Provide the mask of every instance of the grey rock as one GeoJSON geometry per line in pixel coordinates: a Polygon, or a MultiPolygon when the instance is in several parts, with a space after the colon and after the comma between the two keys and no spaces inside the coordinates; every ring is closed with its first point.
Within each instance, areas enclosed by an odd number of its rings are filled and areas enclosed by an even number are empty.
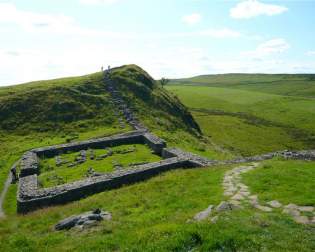
{"type": "Polygon", "coordinates": [[[211,218],[211,222],[214,223],[216,223],[218,221],[219,217],[220,216],[215,216],[211,218]]]}
{"type": "Polygon", "coordinates": [[[266,206],[258,205],[260,204],[256,205],[255,204],[255,208],[256,208],[264,212],[272,212],[272,208],[266,206]]]}
{"type": "Polygon", "coordinates": [[[61,221],[55,225],[55,230],[59,231],[62,230],[68,230],[76,226],[80,229],[83,227],[83,228],[90,227],[103,220],[111,220],[111,214],[108,212],[101,211],[100,209],[96,209],[96,210],[89,212],[76,216],[72,216],[65,219],[61,221]]]}
{"type": "Polygon", "coordinates": [[[221,202],[216,208],[216,211],[220,212],[225,211],[233,210],[233,205],[231,203],[225,201],[221,202]]]}
{"type": "Polygon", "coordinates": [[[75,226],[80,219],[80,216],[73,216],[69,217],[61,221],[55,225],[55,230],[59,230],[70,229],[75,226]]]}
{"type": "Polygon", "coordinates": [[[283,207],[286,209],[298,209],[298,206],[295,204],[291,204],[293,203],[289,204],[283,207]]]}
{"type": "Polygon", "coordinates": [[[272,200],[274,201],[267,202],[268,205],[274,208],[278,208],[282,207],[282,204],[276,200],[272,200]]]}
{"type": "Polygon", "coordinates": [[[290,215],[294,217],[300,216],[300,212],[296,209],[292,208],[285,208],[283,211],[284,214],[286,214],[290,215]]]}
{"type": "Polygon", "coordinates": [[[56,156],[55,158],[56,166],[58,167],[62,165],[63,164],[62,160],[60,156],[56,156]]]}
{"type": "Polygon", "coordinates": [[[199,221],[201,221],[205,219],[211,214],[213,207],[213,205],[210,205],[208,208],[201,212],[200,212],[194,216],[194,220],[199,221]]]}
{"type": "Polygon", "coordinates": [[[294,216],[293,218],[295,221],[296,222],[300,224],[311,224],[311,221],[307,218],[309,217],[303,216],[294,216]]]}
{"type": "Polygon", "coordinates": [[[298,206],[298,208],[297,209],[302,212],[313,212],[314,211],[314,207],[310,206],[298,206]]]}

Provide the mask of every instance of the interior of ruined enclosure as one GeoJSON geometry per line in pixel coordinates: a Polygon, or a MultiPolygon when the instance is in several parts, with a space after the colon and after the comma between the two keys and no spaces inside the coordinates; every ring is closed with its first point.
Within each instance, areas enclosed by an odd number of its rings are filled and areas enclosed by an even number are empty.
{"type": "Polygon", "coordinates": [[[39,159],[39,175],[38,177],[39,187],[51,187],[87,178],[93,176],[97,176],[102,174],[135,167],[135,166],[161,160],[161,157],[153,153],[146,145],[136,144],[131,144],[127,145],[124,145],[94,149],[86,149],[76,152],[70,152],[62,153],[53,157],[47,158],[43,157],[39,159]]]}

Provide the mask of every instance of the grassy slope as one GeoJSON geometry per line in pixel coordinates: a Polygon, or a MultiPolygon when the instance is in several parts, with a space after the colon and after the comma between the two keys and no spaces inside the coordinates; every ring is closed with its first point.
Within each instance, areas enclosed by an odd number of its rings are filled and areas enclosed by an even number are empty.
{"type": "MultiPolygon", "coordinates": [[[[301,87],[294,93],[292,86],[297,87],[296,78],[300,81],[302,77],[298,76],[268,76],[228,75],[210,77],[199,77],[179,82],[173,82],[167,88],[172,91],[193,111],[193,115],[200,125],[203,131],[207,136],[211,136],[213,141],[221,146],[229,149],[235,153],[246,155],[250,155],[270,151],[282,149],[293,149],[314,148],[315,130],[315,103],[313,98],[308,95],[302,96],[301,87]],[[277,79],[281,78],[281,85],[273,82],[277,79]],[[199,84],[189,82],[197,79],[199,84]],[[271,86],[275,88],[273,94],[271,86]],[[265,86],[269,87],[267,92],[265,86]],[[291,95],[284,95],[289,92],[291,95]],[[263,77],[266,77],[265,83],[263,77]]],[[[303,86],[308,86],[309,90],[315,89],[315,84],[313,80],[304,80],[303,86]]]]}
{"type": "MultiPolygon", "coordinates": [[[[37,211],[26,216],[15,217],[15,204],[16,186],[11,186],[4,206],[9,215],[8,219],[0,222],[0,251],[72,251],[193,251],[263,251],[312,251],[315,246],[315,241],[312,228],[294,223],[292,219],[279,213],[263,213],[248,209],[228,213],[215,224],[211,224],[207,221],[200,223],[187,223],[185,222],[210,204],[218,204],[223,198],[221,184],[224,172],[231,167],[216,167],[209,169],[178,170],[166,173],[145,182],[98,194],[83,200],[66,205],[37,211]],[[113,213],[113,221],[102,223],[94,229],[82,233],[74,231],[66,232],[53,232],[52,227],[60,219],[89,210],[100,207],[113,213]]],[[[239,115],[224,111],[224,115],[212,112],[214,105],[234,112],[234,107],[243,109],[256,106],[255,100],[243,97],[238,98],[238,93],[230,94],[229,99],[222,99],[221,94],[213,98],[208,96],[208,88],[195,93],[191,90],[182,91],[185,104],[191,102],[201,104],[193,114],[203,117],[213,117],[212,123],[216,122],[214,130],[209,130],[207,134],[221,146],[229,139],[234,140],[228,145],[235,154],[244,153],[261,152],[267,149],[264,142],[257,147],[258,140],[252,138],[260,134],[261,126],[265,132],[259,141],[267,138],[273,148],[283,147],[279,141],[279,146],[273,141],[281,132],[285,133],[287,128],[253,116],[247,113],[239,115]],[[230,125],[237,125],[238,131],[234,136],[230,125]],[[189,92],[193,93],[194,101],[189,96],[189,92]],[[223,133],[233,135],[222,137],[223,133]],[[218,135],[214,138],[214,131],[218,135]],[[242,141],[237,137],[242,136],[242,141]]],[[[198,139],[193,133],[187,133],[185,120],[175,120],[178,109],[173,110],[170,117],[165,118],[166,101],[173,98],[163,90],[153,97],[165,96],[161,105],[163,109],[157,111],[158,101],[148,106],[145,100],[137,98],[137,92],[125,92],[125,97],[150,127],[173,144],[214,157],[227,157],[229,154],[220,154],[218,146],[211,143],[208,138],[202,139],[203,143],[197,143],[198,139]]],[[[63,125],[54,135],[54,139],[49,137],[51,131],[36,133],[26,127],[27,136],[10,133],[5,135],[4,154],[10,152],[11,163],[24,150],[35,146],[67,141],[68,135],[64,133],[67,126],[63,125]]],[[[68,132],[81,139],[102,134],[101,126],[107,132],[120,131],[115,124],[96,126],[92,121],[87,128],[76,127],[74,121],[68,132]]],[[[297,140],[289,134],[283,136],[286,144],[292,142],[297,145],[297,140]]],[[[203,132],[210,125],[206,119],[202,127],[203,132]]],[[[303,202],[304,198],[297,195],[290,195],[303,202]]],[[[301,140],[299,144],[302,148],[306,143],[301,140]]],[[[266,100],[261,93],[260,102],[266,100]]]]}
{"type": "Polygon", "coordinates": [[[218,223],[212,224],[208,221],[200,223],[187,223],[196,213],[204,209],[210,204],[218,204],[223,197],[221,183],[224,172],[229,168],[215,167],[210,169],[199,168],[201,169],[180,170],[169,172],[145,182],[98,194],[83,200],[59,207],[54,207],[19,217],[11,216],[7,220],[0,222],[0,248],[4,251],[92,251],[189,251],[193,249],[197,251],[312,251],[315,245],[312,229],[294,223],[290,218],[279,213],[264,213],[246,209],[238,211],[234,211],[222,216],[218,223]],[[83,232],[72,231],[68,232],[52,232],[53,225],[61,219],[71,215],[81,213],[96,207],[100,207],[113,213],[113,220],[109,222],[102,222],[97,228],[83,232]]]}
{"type": "Polygon", "coordinates": [[[278,200],[284,204],[295,203],[293,204],[315,206],[315,196],[314,192],[315,178],[315,166],[313,162],[272,160],[274,161],[267,161],[259,168],[244,175],[243,176],[245,184],[249,185],[252,192],[259,195],[260,199],[265,200],[263,201],[278,200]]]}

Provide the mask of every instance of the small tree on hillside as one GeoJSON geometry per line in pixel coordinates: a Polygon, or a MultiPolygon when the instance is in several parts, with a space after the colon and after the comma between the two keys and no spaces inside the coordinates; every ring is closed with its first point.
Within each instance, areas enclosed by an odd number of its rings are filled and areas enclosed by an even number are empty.
{"type": "Polygon", "coordinates": [[[163,87],[169,83],[170,81],[170,80],[163,77],[160,81],[160,82],[162,86],[163,87]]]}

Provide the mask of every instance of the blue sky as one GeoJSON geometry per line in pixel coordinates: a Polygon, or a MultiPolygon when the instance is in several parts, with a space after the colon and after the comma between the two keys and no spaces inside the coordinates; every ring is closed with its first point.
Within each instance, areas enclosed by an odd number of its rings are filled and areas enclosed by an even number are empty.
{"type": "Polygon", "coordinates": [[[218,0],[59,0],[0,0],[0,85],[9,85],[28,81],[86,74],[100,70],[101,66],[114,66],[133,63],[141,66],[156,78],[164,76],[170,78],[185,77],[194,75],[238,72],[255,73],[315,73],[315,37],[314,32],[315,14],[315,0],[301,1],[234,0],[228,1],[218,0]]]}

